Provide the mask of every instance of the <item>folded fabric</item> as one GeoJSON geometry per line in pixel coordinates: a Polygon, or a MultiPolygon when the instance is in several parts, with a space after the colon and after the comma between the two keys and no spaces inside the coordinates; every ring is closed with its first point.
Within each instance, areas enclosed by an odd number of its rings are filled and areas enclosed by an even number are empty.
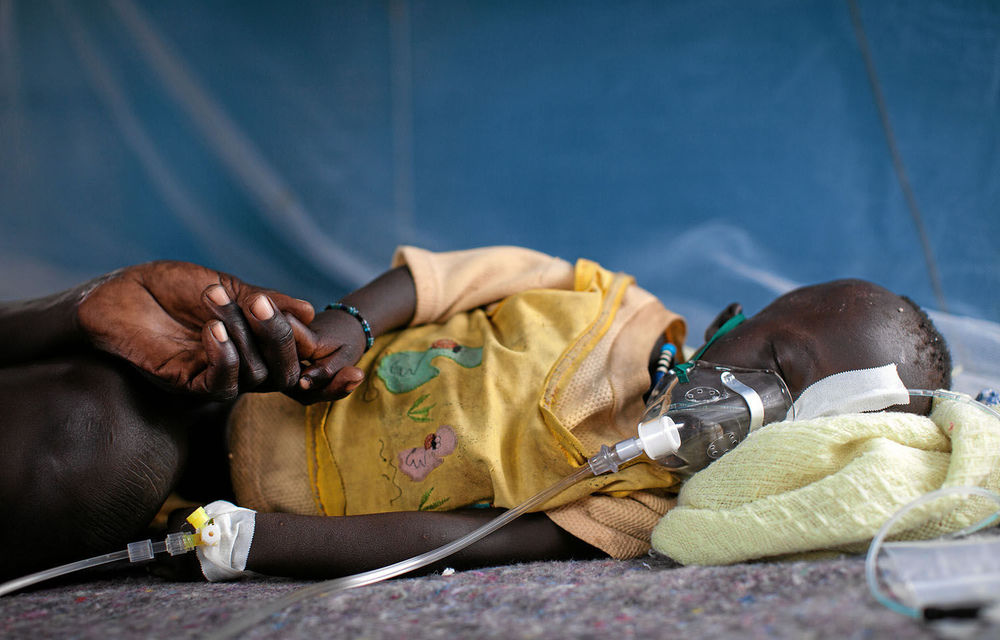
{"type": "MultiPolygon", "coordinates": [[[[678,497],[678,505],[663,517],[652,534],[652,546],[658,551],[684,564],[722,564],[815,551],[862,551],[883,523],[903,505],[930,491],[949,486],[980,486],[1000,493],[1000,420],[966,403],[938,399],[930,417],[898,413],[851,414],[771,424],[751,434],[743,443],[686,482],[678,497]]],[[[990,501],[960,496],[935,502],[910,514],[891,539],[926,539],[959,529],[988,517],[996,506],[990,501]]]]}

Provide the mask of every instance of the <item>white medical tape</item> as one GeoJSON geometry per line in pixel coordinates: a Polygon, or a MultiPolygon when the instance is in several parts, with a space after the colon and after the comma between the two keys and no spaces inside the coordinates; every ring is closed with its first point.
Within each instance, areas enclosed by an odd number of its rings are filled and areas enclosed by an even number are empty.
{"type": "Polygon", "coordinates": [[[895,362],[880,367],[842,372],[819,380],[805,390],[794,403],[786,419],[801,420],[824,416],[882,410],[894,405],[909,404],[909,394],[899,377],[895,362]]]}
{"type": "Polygon", "coordinates": [[[218,543],[210,546],[200,545],[196,550],[203,574],[210,581],[223,581],[238,578],[244,573],[253,537],[256,511],[238,507],[229,502],[219,500],[205,506],[206,514],[219,529],[218,543]]]}

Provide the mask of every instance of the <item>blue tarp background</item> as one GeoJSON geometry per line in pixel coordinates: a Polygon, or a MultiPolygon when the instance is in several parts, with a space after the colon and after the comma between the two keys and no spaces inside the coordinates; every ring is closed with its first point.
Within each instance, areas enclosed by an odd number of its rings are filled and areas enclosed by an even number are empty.
{"type": "Polygon", "coordinates": [[[294,2],[107,0],[0,0],[0,298],[28,297],[62,288],[125,264],[160,258],[194,260],[323,304],[380,272],[400,242],[444,249],[515,243],[572,259],[582,255],[627,272],[691,320],[694,341],[717,310],[737,299],[753,312],[790,287],[844,276],[878,281],[930,308],[952,342],[960,367],[992,377],[1000,371],[1000,191],[1000,4],[992,1],[698,0],[667,2],[294,2]]]}

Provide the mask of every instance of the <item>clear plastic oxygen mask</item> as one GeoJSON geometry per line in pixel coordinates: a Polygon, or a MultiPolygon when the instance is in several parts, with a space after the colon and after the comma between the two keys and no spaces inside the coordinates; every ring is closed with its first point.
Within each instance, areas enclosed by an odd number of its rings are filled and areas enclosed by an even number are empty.
{"type": "Polygon", "coordinates": [[[661,465],[680,473],[689,474],[698,471],[736,446],[753,430],[771,422],[785,419],[792,405],[791,395],[783,379],[774,371],[736,368],[698,361],[686,371],[687,382],[682,381],[677,370],[669,371],[653,389],[647,403],[647,408],[638,428],[640,436],[646,431],[654,429],[675,434],[673,451],[655,457],[661,465]]]}
{"type": "MultiPolygon", "coordinates": [[[[613,449],[602,450],[605,458],[614,459],[608,466],[609,470],[644,453],[664,467],[683,475],[693,474],[735,447],[754,429],[774,421],[791,419],[792,397],[782,378],[775,371],[724,366],[699,360],[670,370],[655,385],[648,398],[645,412],[639,423],[637,437],[617,443],[613,449]]],[[[599,466],[594,473],[605,471],[599,466]]]]}

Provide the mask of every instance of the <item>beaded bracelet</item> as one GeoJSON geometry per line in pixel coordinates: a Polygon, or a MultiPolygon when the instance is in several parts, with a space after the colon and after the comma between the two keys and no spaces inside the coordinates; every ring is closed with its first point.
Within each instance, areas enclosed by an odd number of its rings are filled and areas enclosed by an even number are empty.
{"type": "Polygon", "coordinates": [[[341,310],[351,315],[358,320],[365,335],[365,353],[374,345],[374,337],[370,325],[357,308],[340,302],[336,302],[327,305],[326,310],[341,310]]]}

